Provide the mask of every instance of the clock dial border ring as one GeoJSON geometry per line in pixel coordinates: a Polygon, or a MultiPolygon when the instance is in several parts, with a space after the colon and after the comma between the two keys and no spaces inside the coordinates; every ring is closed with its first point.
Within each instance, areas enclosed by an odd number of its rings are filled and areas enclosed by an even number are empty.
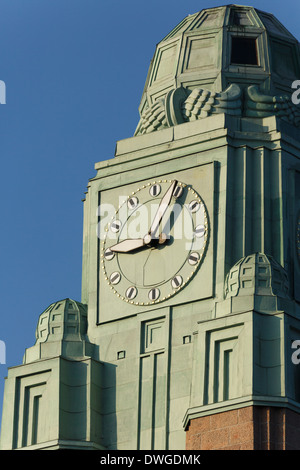
{"type": "MultiPolygon", "coordinates": [[[[147,291],[147,300],[139,301],[137,299],[140,288],[136,286],[137,290],[137,294],[133,300],[129,299],[126,295],[127,289],[133,284],[128,282],[123,294],[117,290],[118,285],[113,285],[110,281],[110,275],[106,266],[106,261],[111,261],[105,259],[104,253],[109,247],[107,244],[108,233],[113,223],[117,218],[121,207],[125,204],[127,205],[129,200],[137,196],[137,194],[146,189],[149,197],[149,190],[153,185],[168,186],[165,184],[170,184],[175,180],[166,179],[153,181],[141,186],[130,194],[119,206],[112,218],[110,223],[106,227],[104,240],[101,241],[101,254],[100,263],[105,279],[113,293],[121,300],[133,305],[142,306],[148,306],[161,303],[168,300],[182,290],[190,281],[199,269],[205,256],[209,242],[210,229],[209,222],[208,212],[203,200],[195,190],[187,184],[179,181],[178,184],[182,189],[179,193],[178,200],[184,192],[190,199],[189,204],[193,201],[199,202],[199,207],[202,207],[203,213],[203,244],[201,249],[193,248],[195,238],[199,238],[195,232],[196,227],[193,217],[196,211],[191,211],[194,234],[190,249],[187,253],[185,261],[176,272],[175,271],[169,281],[162,282],[163,286],[170,284],[171,288],[167,294],[160,296],[154,300],[149,299],[149,292],[158,286],[154,285],[148,288],[144,287],[145,294],[147,291]],[[174,287],[174,279],[179,276],[183,278],[178,287],[174,287]],[[194,258],[198,258],[196,263],[188,262],[194,251],[194,258]],[[183,269],[187,270],[187,265],[191,271],[183,277],[183,269]]],[[[118,259],[120,253],[116,253],[114,258],[118,259]]],[[[157,195],[153,195],[153,200],[158,200],[157,195]]],[[[126,223],[130,217],[130,215],[124,222],[126,223]]],[[[165,188],[160,192],[163,195],[165,188]]],[[[167,250],[167,247],[162,248],[167,250]]]]}

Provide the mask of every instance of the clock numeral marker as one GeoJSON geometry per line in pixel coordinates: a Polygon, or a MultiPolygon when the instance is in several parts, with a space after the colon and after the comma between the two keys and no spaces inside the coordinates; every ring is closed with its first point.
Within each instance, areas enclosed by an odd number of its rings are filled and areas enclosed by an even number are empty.
{"type": "Polygon", "coordinates": [[[195,252],[190,254],[188,260],[189,264],[194,265],[196,265],[198,262],[200,258],[199,254],[195,252]]]}
{"type": "Polygon", "coordinates": [[[132,210],[133,209],[137,207],[138,203],[139,202],[137,197],[131,197],[128,201],[128,208],[132,210]]]}
{"type": "Polygon", "coordinates": [[[177,186],[175,189],[175,190],[173,194],[174,197],[177,198],[181,197],[181,196],[183,192],[183,187],[181,186],[177,186]]]}
{"type": "Polygon", "coordinates": [[[114,255],[115,255],[114,252],[111,251],[110,248],[107,248],[104,253],[104,256],[107,261],[111,261],[109,260],[113,259],[114,255]]]}
{"type": "Polygon", "coordinates": [[[154,288],[149,291],[148,296],[150,300],[154,301],[158,299],[160,295],[160,290],[158,288],[154,288]]]}
{"type": "Polygon", "coordinates": [[[127,299],[131,300],[136,297],[137,293],[137,289],[136,288],[132,286],[127,289],[125,294],[127,299]]]}
{"type": "Polygon", "coordinates": [[[179,275],[175,276],[171,281],[171,284],[174,289],[179,288],[182,284],[183,280],[181,276],[179,275]]]}
{"type": "Polygon", "coordinates": [[[113,272],[110,277],[110,280],[111,284],[115,285],[119,283],[121,279],[121,274],[118,272],[113,272]]]}
{"type": "Polygon", "coordinates": [[[119,220],[115,220],[111,225],[111,230],[116,233],[117,232],[120,230],[122,224],[121,223],[119,220]]]}
{"type": "Polygon", "coordinates": [[[195,233],[196,237],[200,237],[199,238],[204,236],[205,232],[205,226],[203,225],[198,225],[195,230],[195,233]]]}
{"type": "Polygon", "coordinates": [[[161,186],[159,184],[155,184],[151,186],[149,191],[151,196],[155,197],[159,195],[161,191],[161,186]]]}
{"type": "Polygon", "coordinates": [[[200,205],[200,203],[198,201],[194,200],[192,201],[191,202],[188,207],[189,207],[190,212],[194,213],[195,212],[199,209],[200,205]]]}

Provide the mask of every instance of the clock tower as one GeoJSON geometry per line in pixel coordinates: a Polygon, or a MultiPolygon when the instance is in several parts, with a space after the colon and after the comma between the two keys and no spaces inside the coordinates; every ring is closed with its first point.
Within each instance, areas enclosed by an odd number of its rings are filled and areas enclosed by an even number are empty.
{"type": "Polygon", "coordinates": [[[250,7],[230,5],[201,11],[187,17],[157,45],[149,70],[140,105],[140,119],[133,137],[117,142],[115,158],[95,164],[96,175],[89,181],[84,203],[82,302],[66,299],[50,305],[39,317],[35,345],[26,350],[22,366],[10,369],[6,382],[1,441],[2,448],[37,448],[156,449],[300,449],[295,433],[300,430],[300,369],[297,352],[300,342],[300,252],[299,248],[300,204],[300,109],[291,101],[292,85],[300,76],[299,43],[274,16],[250,7]]]}

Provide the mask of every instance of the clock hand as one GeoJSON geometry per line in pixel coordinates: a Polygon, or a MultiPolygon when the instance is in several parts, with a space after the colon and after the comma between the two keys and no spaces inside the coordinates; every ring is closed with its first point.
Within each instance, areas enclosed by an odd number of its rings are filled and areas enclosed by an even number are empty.
{"type": "Polygon", "coordinates": [[[159,206],[148,233],[150,234],[152,238],[154,237],[156,232],[163,217],[169,205],[174,192],[177,185],[177,180],[174,180],[162,199],[159,206]]]}
{"type": "MultiPolygon", "coordinates": [[[[117,244],[110,247],[110,250],[114,252],[127,253],[146,246],[150,246],[151,242],[168,207],[177,184],[177,180],[174,180],[162,199],[160,203],[159,207],[153,221],[148,233],[143,239],[127,239],[122,241],[117,244]]],[[[165,234],[160,234],[159,239],[159,243],[161,244],[165,243],[166,239],[165,234]]]]}
{"type": "Polygon", "coordinates": [[[142,247],[146,245],[144,239],[126,239],[110,247],[110,250],[114,252],[127,253],[142,247]]]}
{"type": "MultiPolygon", "coordinates": [[[[150,247],[153,245],[152,242],[152,238],[150,234],[148,234],[142,239],[126,239],[110,247],[111,252],[127,253],[143,247],[150,247]]],[[[163,233],[164,234],[160,234],[158,243],[160,244],[164,244],[167,239],[166,235],[163,233]]]]}

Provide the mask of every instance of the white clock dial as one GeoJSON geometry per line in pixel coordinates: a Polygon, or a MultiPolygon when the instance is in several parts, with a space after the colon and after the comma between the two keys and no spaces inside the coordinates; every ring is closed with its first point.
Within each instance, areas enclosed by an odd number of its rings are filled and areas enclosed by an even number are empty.
{"type": "Polygon", "coordinates": [[[106,281],[114,294],[123,301],[136,305],[150,305],[165,301],[182,290],[190,281],[200,267],[207,248],[209,233],[208,214],[204,203],[199,194],[187,183],[174,180],[157,180],[139,187],[129,195],[116,211],[110,223],[106,228],[105,237],[101,244],[101,267],[106,281]]]}

